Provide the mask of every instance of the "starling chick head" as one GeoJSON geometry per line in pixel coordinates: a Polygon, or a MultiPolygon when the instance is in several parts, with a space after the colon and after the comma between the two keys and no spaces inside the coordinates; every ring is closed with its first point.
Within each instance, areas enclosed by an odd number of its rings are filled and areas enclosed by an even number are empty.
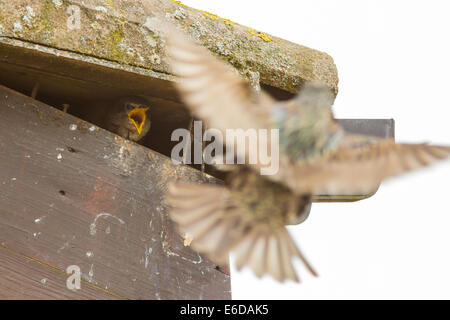
{"type": "Polygon", "coordinates": [[[117,101],[114,108],[114,111],[109,118],[109,122],[111,123],[113,131],[123,137],[133,141],[139,141],[147,134],[150,128],[151,124],[150,118],[147,112],[149,109],[145,100],[139,97],[126,97],[117,101]]]}

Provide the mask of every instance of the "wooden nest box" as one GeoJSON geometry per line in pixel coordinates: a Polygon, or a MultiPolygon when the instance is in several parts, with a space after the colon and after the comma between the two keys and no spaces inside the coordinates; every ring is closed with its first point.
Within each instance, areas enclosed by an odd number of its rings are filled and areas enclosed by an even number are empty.
{"type": "MultiPolygon", "coordinates": [[[[332,58],[327,54],[262,33],[207,12],[187,7],[177,1],[59,0],[18,0],[0,2],[0,298],[62,299],[231,299],[230,278],[227,266],[217,266],[191,249],[188,240],[180,237],[168,217],[164,197],[167,181],[175,179],[220,183],[216,178],[188,166],[175,166],[170,159],[170,152],[175,143],[170,141],[171,132],[177,128],[187,128],[191,120],[189,113],[176,94],[164,53],[164,43],[151,25],[154,18],[166,19],[180,26],[194,39],[231,64],[256,88],[260,87],[280,99],[291,98],[305,81],[322,81],[337,95],[338,76],[332,58]],[[93,124],[85,107],[97,101],[111,101],[128,95],[137,95],[146,99],[151,107],[152,128],[145,140],[137,144],[121,138],[93,124]],[[67,289],[68,266],[78,266],[81,272],[81,290],[67,289]],[[62,111],[64,105],[70,105],[66,112],[62,111]]],[[[393,136],[393,122],[389,120],[342,120],[347,130],[386,137],[393,136]]],[[[369,195],[316,195],[316,201],[359,200],[369,195]]]]}

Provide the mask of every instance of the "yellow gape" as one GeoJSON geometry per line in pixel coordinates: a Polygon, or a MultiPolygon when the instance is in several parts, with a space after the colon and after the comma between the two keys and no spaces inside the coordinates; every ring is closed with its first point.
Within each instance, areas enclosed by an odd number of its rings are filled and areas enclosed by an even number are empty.
{"type": "Polygon", "coordinates": [[[135,108],[128,113],[128,117],[129,119],[133,124],[136,128],[138,132],[140,135],[144,124],[146,120],[146,112],[149,108],[135,108]]]}

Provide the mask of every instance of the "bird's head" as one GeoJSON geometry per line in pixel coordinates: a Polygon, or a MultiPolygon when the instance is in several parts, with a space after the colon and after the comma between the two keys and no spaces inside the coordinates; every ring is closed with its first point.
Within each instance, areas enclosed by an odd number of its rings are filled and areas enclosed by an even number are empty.
{"type": "Polygon", "coordinates": [[[147,106],[148,104],[145,100],[139,97],[129,97],[119,100],[119,105],[122,109],[120,113],[122,118],[122,126],[120,134],[124,137],[134,141],[137,141],[143,138],[148,132],[150,128],[150,117],[148,113],[149,107],[147,106]]]}
{"type": "Polygon", "coordinates": [[[320,82],[309,82],[305,83],[300,91],[295,97],[294,101],[300,105],[302,109],[302,117],[305,112],[314,120],[328,119],[332,116],[331,107],[334,101],[334,96],[328,87],[328,86],[320,82]]]}
{"type": "Polygon", "coordinates": [[[146,113],[148,109],[147,107],[134,107],[134,108],[130,110],[127,114],[129,121],[131,122],[138,133],[139,134],[143,133],[142,132],[143,127],[147,120],[147,116],[146,113]]]}
{"type": "Polygon", "coordinates": [[[275,105],[272,112],[273,120],[276,127],[280,128],[280,150],[286,154],[288,154],[291,161],[309,161],[320,155],[322,151],[332,147],[341,135],[341,128],[334,118],[331,108],[334,101],[334,96],[326,85],[318,82],[310,82],[304,84],[299,93],[291,100],[275,105]]]}

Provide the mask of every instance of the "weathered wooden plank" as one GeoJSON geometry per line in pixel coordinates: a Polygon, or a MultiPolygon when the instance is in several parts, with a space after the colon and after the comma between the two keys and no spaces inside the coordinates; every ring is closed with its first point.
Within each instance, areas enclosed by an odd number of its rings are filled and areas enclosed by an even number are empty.
{"type": "Polygon", "coordinates": [[[0,87],[0,245],[62,270],[71,265],[77,265],[81,268],[83,280],[126,298],[159,299],[230,299],[230,281],[229,276],[217,270],[215,265],[183,244],[183,240],[174,229],[166,213],[166,204],[163,198],[167,181],[175,178],[199,181],[215,181],[186,166],[174,166],[168,158],[146,148],[118,137],[106,131],[4,87],[0,87]]]}
{"type": "Polygon", "coordinates": [[[62,271],[10,250],[0,246],[0,299],[79,299],[118,299],[122,298],[113,293],[98,287],[92,285],[87,282],[81,282],[81,290],[68,290],[66,284],[67,275],[62,271]]]}

